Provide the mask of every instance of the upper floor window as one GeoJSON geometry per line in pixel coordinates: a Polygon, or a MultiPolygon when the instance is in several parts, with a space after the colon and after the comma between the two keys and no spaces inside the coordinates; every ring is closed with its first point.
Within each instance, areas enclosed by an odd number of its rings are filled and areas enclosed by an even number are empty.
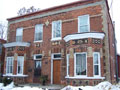
{"type": "Polygon", "coordinates": [[[53,21],[52,24],[52,40],[56,40],[61,39],[61,28],[62,24],[61,20],[57,21],[53,21]]]}
{"type": "Polygon", "coordinates": [[[7,57],[6,68],[6,74],[13,74],[13,62],[14,58],[12,57],[7,57]]]}
{"type": "Polygon", "coordinates": [[[22,56],[18,56],[17,59],[17,74],[23,74],[24,61],[24,57],[22,56]]]}
{"type": "Polygon", "coordinates": [[[86,56],[87,58],[86,53],[76,53],[75,56],[75,75],[78,76],[83,75],[81,76],[86,76],[87,74],[87,61],[86,56]]]}
{"type": "Polygon", "coordinates": [[[85,32],[89,32],[90,30],[90,24],[89,19],[89,15],[82,15],[84,16],[79,16],[78,19],[78,32],[80,33],[85,32]]]}
{"type": "Polygon", "coordinates": [[[93,55],[93,62],[94,68],[93,66],[94,70],[94,76],[100,76],[100,53],[98,52],[94,52],[93,55]]]}
{"type": "Polygon", "coordinates": [[[16,33],[16,42],[21,42],[22,41],[23,33],[23,28],[17,28],[16,33]]]}
{"type": "Polygon", "coordinates": [[[37,41],[42,41],[43,37],[43,25],[41,24],[37,24],[35,27],[35,35],[34,40],[37,41]]]}

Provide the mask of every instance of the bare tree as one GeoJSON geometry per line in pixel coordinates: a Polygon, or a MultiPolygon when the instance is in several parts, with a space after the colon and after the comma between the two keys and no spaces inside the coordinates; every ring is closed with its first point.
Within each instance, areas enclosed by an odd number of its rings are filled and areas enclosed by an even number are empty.
{"type": "Polygon", "coordinates": [[[31,7],[27,9],[24,7],[19,10],[17,14],[20,16],[21,15],[29,14],[30,13],[35,12],[39,10],[39,8],[37,9],[33,7],[35,6],[31,6],[31,7]]]}
{"type": "Polygon", "coordinates": [[[6,39],[7,37],[7,24],[5,23],[0,22],[0,39],[6,39]]]}

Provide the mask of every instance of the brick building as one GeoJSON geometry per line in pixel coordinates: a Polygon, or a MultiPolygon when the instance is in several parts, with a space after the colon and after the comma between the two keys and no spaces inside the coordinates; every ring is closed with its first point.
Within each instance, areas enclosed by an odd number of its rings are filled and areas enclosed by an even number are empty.
{"type": "Polygon", "coordinates": [[[5,53],[5,48],[3,46],[4,43],[5,45],[6,41],[2,39],[0,39],[0,76],[2,76],[3,72],[4,65],[5,53]]]}
{"type": "Polygon", "coordinates": [[[39,79],[41,75],[48,75],[48,83],[55,84],[61,84],[84,85],[86,84],[93,85],[105,80],[112,82],[112,83],[116,81],[115,60],[114,36],[114,30],[111,18],[110,17],[108,4],[106,0],[83,0],[67,4],[46,9],[38,11],[33,13],[15,17],[8,19],[9,26],[8,31],[8,41],[4,45],[6,49],[6,57],[4,65],[5,69],[4,70],[4,76],[8,76],[14,79],[15,82],[20,83],[40,83],[39,79]]]}
{"type": "Polygon", "coordinates": [[[118,53],[117,57],[118,63],[118,77],[120,81],[120,55],[118,53]]]}

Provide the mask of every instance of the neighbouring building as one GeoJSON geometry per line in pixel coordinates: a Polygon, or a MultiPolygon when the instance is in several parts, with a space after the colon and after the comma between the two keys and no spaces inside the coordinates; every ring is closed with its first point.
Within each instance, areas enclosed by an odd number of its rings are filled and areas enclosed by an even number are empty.
{"type": "Polygon", "coordinates": [[[120,81],[120,55],[118,53],[117,57],[118,63],[118,77],[120,81]]]}
{"type": "Polygon", "coordinates": [[[4,66],[4,77],[8,76],[9,77],[13,78],[14,81],[18,83],[40,83],[40,75],[48,75],[48,82],[46,83],[53,84],[60,84],[69,85],[67,84],[76,85],[94,85],[102,81],[107,80],[113,83],[116,82],[116,66],[115,49],[114,30],[112,21],[109,13],[109,9],[108,5],[107,0],[82,0],[67,4],[46,9],[38,11],[33,13],[15,17],[7,19],[8,21],[8,38],[7,43],[3,45],[6,49],[6,54],[4,66]]]}
{"type": "Polygon", "coordinates": [[[0,78],[3,74],[4,63],[5,57],[5,47],[4,49],[3,44],[7,43],[6,42],[6,40],[0,39],[0,78]]]}

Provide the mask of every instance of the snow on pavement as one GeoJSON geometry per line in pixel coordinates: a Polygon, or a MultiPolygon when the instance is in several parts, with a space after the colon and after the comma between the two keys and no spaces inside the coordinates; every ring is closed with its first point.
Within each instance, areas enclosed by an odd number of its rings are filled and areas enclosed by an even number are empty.
{"type": "Polygon", "coordinates": [[[61,90],[120,90],[120,85],[113,85],[110,83],[106,81],[104,82],[102,82],[95,86],[75,86],[77,87],[73,86],[67,86],[61,90]]]}
{"type": "MultiPolygon", "coordinates": [[[[60,90],[120,90],[120,84],[114,85],[113,85],[110,83],[106,81],[104,82],[102,82],[95,86],[78,86],[74,87],[76,86],[71,86],[69,85],[65,87],[62,89],[60,90]]],[[[4,87],[2,83],[0,83],[0,90],[44,90],[44,89],[37,87],[23,86],[25,87],[15,87],[13,81],[12,83],[4,87]]],[[[48,90],[47,88],[46,90],[48,90]]]]}

